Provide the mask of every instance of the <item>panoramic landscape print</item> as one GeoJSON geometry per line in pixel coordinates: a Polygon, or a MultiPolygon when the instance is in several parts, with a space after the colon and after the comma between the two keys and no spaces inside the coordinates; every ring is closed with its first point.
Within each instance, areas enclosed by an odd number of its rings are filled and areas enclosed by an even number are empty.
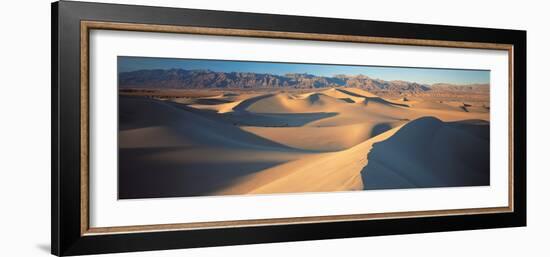
{"type": "Polygon", "coordinates": [[[447,187],[488,186],[490,179],[489,155],[490,87],[490,71],[482,70],[291,63],[139,57],[119,56],[118,61],[118,199],[320,192],[447,187]]]}

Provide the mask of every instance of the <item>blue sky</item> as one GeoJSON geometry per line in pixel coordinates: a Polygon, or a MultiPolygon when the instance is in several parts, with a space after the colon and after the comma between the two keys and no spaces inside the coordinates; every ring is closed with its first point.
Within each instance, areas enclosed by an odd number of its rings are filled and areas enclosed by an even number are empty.
{"type": "Polygon", "coordinates": [[[428,68],[393,67],[371,66],[340,65],[286,63],[263,62],[249,61],[236,61],[193,59],[160,58],[144,57],[132,57],[118,56],[118,72],[123,72],[147,69],[166,69],[179,68],[189,70],[203,69],[221,72],[245,72],[264,73],[282,75],[289,73],[306,73],[321,76],[329,77],[340,74],[351,75],[366,75],[372,78],[376,78],[386,80],[401,80],[425,84],[444,83],[461,84],[484,83],[489,83],[490,79],[490,71],[486,70],[439,69],[428,68]]]}

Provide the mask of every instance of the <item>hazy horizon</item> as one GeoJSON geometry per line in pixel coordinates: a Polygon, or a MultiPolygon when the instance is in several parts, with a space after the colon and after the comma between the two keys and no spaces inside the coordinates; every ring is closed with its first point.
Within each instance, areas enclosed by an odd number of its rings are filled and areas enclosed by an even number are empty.
{"type": "Polygon", "coordinates": [[[337,75],[364,75],[375,79],[379,79],[388,81],[399,80],[431,85],[438,83],[446,83],[458,85],[479,84],[489,84],[490,80],[490,70],[484,70],[449,69],[439,68],[390,67],[380,66],[347,65],[333,64],[317,64],[247,61],[223,60],[191,59],[118,56],[118,72],[128,72],[142,70],[162,69],[209,70],[217,72],[245,72],[269,74],[284,76],[286,74],[293,73],[308,74],[325,77],[333,77],[337,75]]]}

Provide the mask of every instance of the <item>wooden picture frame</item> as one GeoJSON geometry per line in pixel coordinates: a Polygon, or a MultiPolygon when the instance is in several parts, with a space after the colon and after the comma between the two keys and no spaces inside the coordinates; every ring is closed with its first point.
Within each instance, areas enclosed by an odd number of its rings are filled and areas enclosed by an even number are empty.
{"type": "Polygon", "coordinates": [[[245,244],[385,235],[522,226],[526,225],[526,31],[383,22],[215,11],[61,1],[52,4],[52,255],[71,255],[245,244]],[[503,207],[474,208],[337,215],[181,223],[134,225],[130,226],[90,227],[89,162],[90,125],[89,120],[89,59],[89,36],[91,30],[129,31],[264,38],[291,39],[336,42],[346,42],[476,49],[495,49],[508,51],[508,103],[509,109],[508,126],[508,205],[503,207]]]}

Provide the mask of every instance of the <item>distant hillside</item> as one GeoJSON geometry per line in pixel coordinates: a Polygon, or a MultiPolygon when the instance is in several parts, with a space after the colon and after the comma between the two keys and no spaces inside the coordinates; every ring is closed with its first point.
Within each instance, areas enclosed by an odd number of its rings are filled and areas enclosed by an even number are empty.
{"type": "Polygon", "coordinates": [[[472,91],[485,92],[489,92],[489,89],[488,84],[477,84],[459,85],[443,83],[438,83],[431,85],[431,89],[434,90],[438,90],[459,91],[472,91]]]}
{"type": "Polygon", "coordinates": [[[154,88],[187,89],[228,88],[248,89],[259,88],[297,88],[301,89],[320,88],[340,86],[361,88],[373,92],[395,92],[418,93],[434,89],[441,90],[477,90],[484,87],[488,89],[488,85],[470,85],[466,86],[445,84],[435,84],[432,86],[405,81],[386,81],[378,79],[374,79],[364,75],[358,75],[354,76],[346,75],[339,75],[332,77],[325,77],[308,74],[297,74],[297,73],[281,75],[266,74],[243,72],[218,72],[207,70],[195,70],[173,69],[166,70],[160,69],[153,70],[141,70],[129,72],[120,72],[118,78],[119,84],[119,88],[154,88]]]}

